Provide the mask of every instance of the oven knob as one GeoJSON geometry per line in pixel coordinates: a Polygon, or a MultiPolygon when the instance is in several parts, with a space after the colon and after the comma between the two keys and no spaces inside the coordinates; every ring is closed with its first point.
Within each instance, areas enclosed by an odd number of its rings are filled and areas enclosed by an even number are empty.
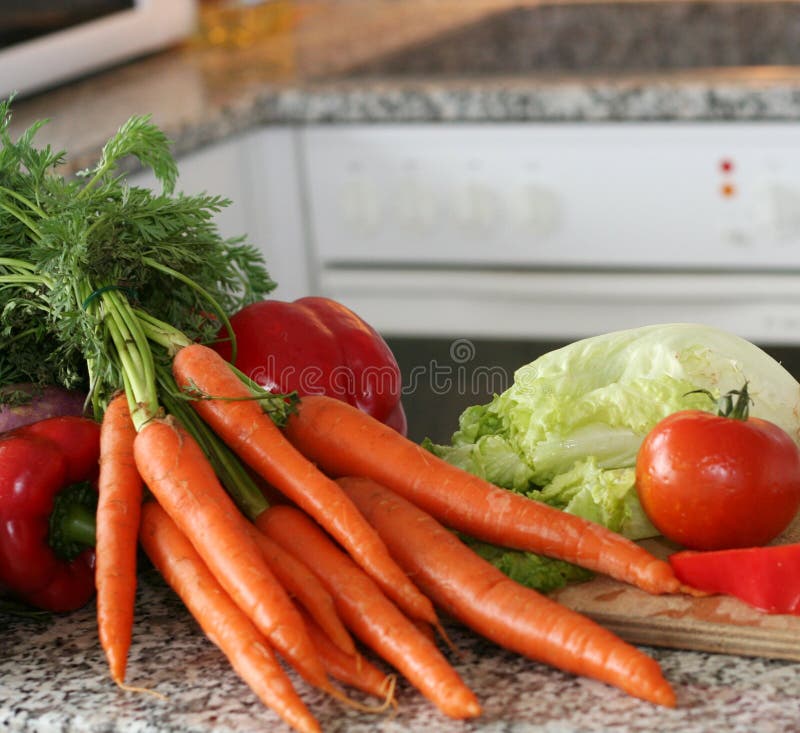
{"type": "Polygon", "coordinates": [[[769,228],[776,239],[783,241],[795,240],[800,239],[800,190],[797,186],[781,182],[773,182],[764,188],[761,205],[757,210],[762,220],[769,228]]]}
{"type": "Polygon", "coordinates": [[[467,232],[476,233],[487,233],[498,222],[499,204],[496,194],[490,187],[481,183],[473,182],[468,184],[455,193],[454,208],[455,218],[460,227],[467,232]]]}
{"type": "Polygon", "coordinates": [[[435,193],[414,177],[401,181],[396,190],[392,205],[393,211],[397,218],[400,227],[412,233],[423,233],[431,229],[435,221],[437,208],[435,193]]]}
{"type": "Polygon", "coordinates": [[[543,237],[550,235],[557,230],[562,216],[561,205],[558,194],[552,189],[540,184],[528,183],[517,191],[513,207],[514,217],[518,227],[527,233],[543,237]]]}
{"type": "Polygon", "coordinates": [[[371,180],[362,176],[352,177],[343,184],[340,190],[340,205],[341,217],[346,228],[355,233],[372,233],[377,229],[380,219],[380,204],[376,188],[371,180]]]}

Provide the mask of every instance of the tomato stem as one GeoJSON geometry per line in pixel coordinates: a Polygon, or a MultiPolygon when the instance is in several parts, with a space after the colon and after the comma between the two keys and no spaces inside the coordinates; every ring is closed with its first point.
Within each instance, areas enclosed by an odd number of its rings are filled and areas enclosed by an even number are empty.
{"type": "Polygon", "coordinates": [[[748,384],[746,381],[740,390],[731,390],[717,399],[715,399],[713,395],[709,390],[703,389],[694,390],[686,394],[694,394],[701,393],[707,395],[714,403],[716,407],[716,414],[721,417],[745,421],[749,418],[749,407],[752,402],[748,389],[748,384]]]}
{"type": "Polygon", "coordinates": [[[740,390],[731,390],[720,398],[717,403],[718,415],[743,421],[747,420],[749,416],[749,407],[752,400],[749,394],[747,386],[747,381],[740,390]]]}

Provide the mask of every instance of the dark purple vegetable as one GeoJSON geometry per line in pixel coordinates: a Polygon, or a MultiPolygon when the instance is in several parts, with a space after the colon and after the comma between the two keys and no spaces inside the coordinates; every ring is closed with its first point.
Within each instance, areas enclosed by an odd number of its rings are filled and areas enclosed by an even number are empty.
{"type": "Polygon", "coordinates": [[[42,386],[26,383],[18,383],[0,387],[0,433],[4,432],[48,418],[68,415],[73,416],[83,416],[85,408],[85,396],[82,392],[68,390],[55,386],[42,386]]]}

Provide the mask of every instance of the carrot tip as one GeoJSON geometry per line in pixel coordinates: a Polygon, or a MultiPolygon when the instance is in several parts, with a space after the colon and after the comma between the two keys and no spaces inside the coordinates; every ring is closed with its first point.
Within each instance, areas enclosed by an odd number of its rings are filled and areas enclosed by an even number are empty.
{"type": "Polygon", "coordinates": [[[457,647],[448,634],[446,630],[440,622],[437,622],[434,627],[436,631],[440,636],[447,647],[452,653],[461,658],[464,656],[462,650],[457,647]]]}
{"type": "Polygon", "coordinates": [[[677,701],[675,693],[671,688],[667,688],[654,695],[652,701],[662,706],[670,708],[675,708],[677,705],[677,701]]]}
{"type": "Polygon", "coordinates": [[[375,714],[379,714],[385,712],[388,708],[397,706],[394,696],[394,692],[396,685],[396,678],[393,674],[388,677],[386,696],[382,703],[375,705],[365,704],[355,700],[342,691],[332,686],[325,690],[333,697],[348,706],[360,712],[375,714]]]}
{"type": "Polygon", "coordinates": [[[119,688],[127,692],[131,692],[143,694],[148,694],[156,697],[162,700],[168,700],[167,696],[155,690],[149,688],[130,685],[116,679],[115,682],[119,688]]]}
{"type": "Polygon", "coordinates": [[[382,686],[386,688],[385,693],[385,697],[384,708],[392,707],[392,715],[398,710],[399,706],[395,697],[395,693],[397,682],[397,677],[395,674],[391,674],[386,677],[382,686]]]}

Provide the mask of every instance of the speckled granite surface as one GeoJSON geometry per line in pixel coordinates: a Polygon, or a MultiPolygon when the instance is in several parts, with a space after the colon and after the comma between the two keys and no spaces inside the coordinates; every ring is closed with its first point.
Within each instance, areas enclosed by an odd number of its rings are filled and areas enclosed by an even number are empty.
{"type": "MultiPolygon", "coordinates": [[[[468,75],[442,65],[449,46],[440,44],[440,33],[460,40],[491,32],[473,25],[486,14],[533,3],[508,0],[348,0],[336,3],[298,2],[298,23],[292,36],[233,51],[186,45],[16,103],[15,129],[39,118],[51,119],[38,138],[73,154],[68,164],[75,168],[93,162],[102,143],[132,114],[150,113],[173,139],[178,153],[191,151],[262,125],[307,124],[546,121],[563,122],[654,120],[800,120],[800,73],[790,56],[770,56],[760,67],[692,68],[673,62],[665,72],[656,63],[641,71],[599,71],[583,58],[581,71],[564,63],[510,67],[506,62],[472,68],[468,75]],[[377,55],[397,61],[409,46],[437,43],[440,66],[413,69],[370,66],[377,55]],[[360,68],[359,78],[346,70],[360,68]]],[[[168,699],[118,691],[107,678],[91,607],[45,626],[0,618],[0,731],[194,733],[285,729],[274,714],[262,708],[159,580],[146,576],[140,594],[128,681],[155,689],[168,699]]],[[[452,661],[480,695],[486,712],[478,722],[449,722],[409,687],[400,688],[401,711],[392,719],[356,713],[303,687],[303,695],[328,731],[399,731],[523,733],[586,733],[593,731],[784,733],[800,730],[800,663],[649,648],[677,690],[679,709],[662,710],[596,682],[575,678],[499,650],[467,633],[451,630],[462,655],[452,661]]],[[[748,42],[771,43],[769,34],[792,33],[798,24],[775,24],[748,36],[748,42]]],[[[628,54],[647,28],[641,16],[626,35],[628,54]]]]}
{"type": "Polygon", "coordinates": [[[21,129],[40,117],[52,120],[38,138],[70,153],[73,168],[93,162],[102,143],[132,114],[150,113],[175,142],[176,153],[187,152],[262,125],[370,123],[551,121],[556,122],[667,120],[800,120],[800,67],[794,66],[800,53],[800,11],[791,3],[721,3],[722,10],[684,11],[679,3],[590,3],[585,7],[558,6],[538,10],[532,0],[338,0],[296,0],[293,31],[241,49],[209,48],[193,42],[16,103],[14,128],[21,129]],[[526,43],[527,36],[543,17],[559,36],[559,45],[540,35],[540,45],[526,43]],[[660,43],[653,41],[652,30],[664,24],[663,15],[670,21],[660,43]]]}
{"type": "MultiPolygon", "coordinates": [[[[118,690],[108,678],[97,640],[93,606],[45,625],[0,619],[0,730],[71,733],[238,733],[263,730],[289,730],[270,710],[264,708],[232,671],[220,653],[203,636],[174,595],[154,576],[146,572],[140,585],[134,644],[130,654],[128,682],[155,690],[167,698],[118,690]]],[[[789,733],[800,730],[800,663],[648,648],[678,693],[678,709],[664,709],[635,699],[601,683],[568,675],[503,651],[454,626],[449,631],[462,656],[451,659],[467,683],[477,690],[484,708],[483,717],[469,723],[448,720],[414,690],[402,684],[398,690],[399,712],[393,717],[355,712],[297,682],[297,686],[326,732],[371,733],[427,730],[431,733],[583,733],[605,731],[692,733],[724,731],[728,733],[789,733]]]]}

